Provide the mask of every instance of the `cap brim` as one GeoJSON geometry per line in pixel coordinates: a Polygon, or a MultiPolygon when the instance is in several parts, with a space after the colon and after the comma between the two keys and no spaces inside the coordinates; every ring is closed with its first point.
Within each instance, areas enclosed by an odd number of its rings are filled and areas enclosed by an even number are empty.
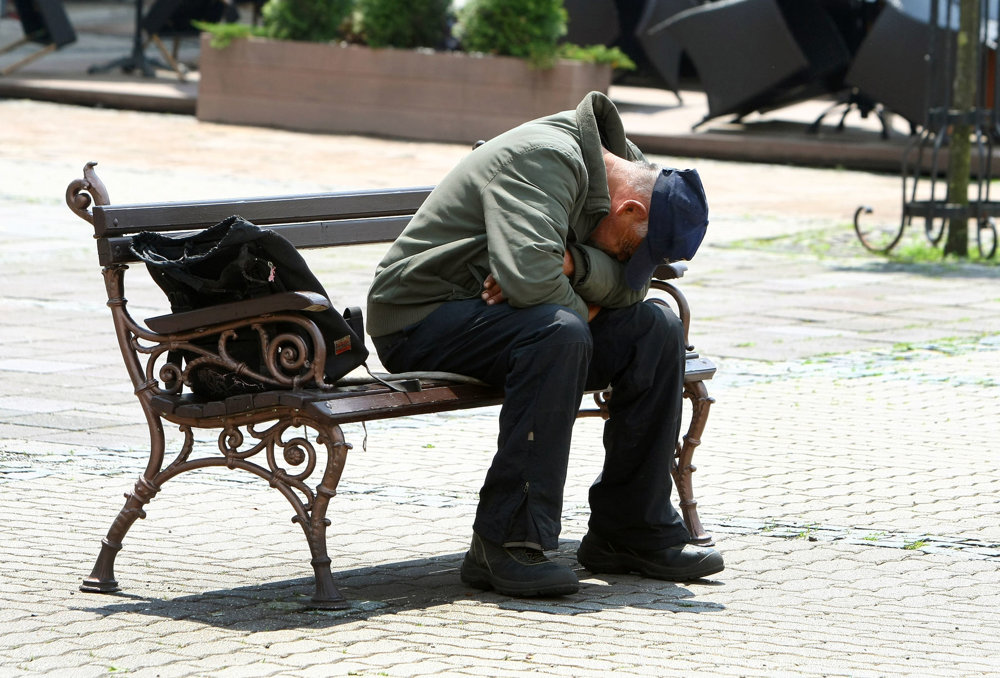
{"type": "Polygon", "coordinates": [[[626,282],[630,288],[637,291],[643,289],[651,279],[653,273],[661,262],[653,257],[648,241],[644,239],[630,258],[625,267],[625,274],[626,282]]]}
{"type": "Polygon", "coordinates": [[[678,260],[690,261],[694,257],[703,241],[707,231],[707,221],[699,227],[692,227],[682,234],[679,237],[674,244],[675,255],[678,260]]]}

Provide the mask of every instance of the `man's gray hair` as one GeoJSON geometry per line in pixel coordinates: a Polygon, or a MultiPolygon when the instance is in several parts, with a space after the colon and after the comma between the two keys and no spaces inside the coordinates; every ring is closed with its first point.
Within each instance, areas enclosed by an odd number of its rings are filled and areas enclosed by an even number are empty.
{"type": "MultiPolygon", "coordinates": [[[[642,159],[638,159],[632,162],[630,178],[633,187],[637,194],[646,197],[647,201],[651,198],[657,179],[662,171],[660,166],[642,159]]],[[[643,222],[635,225],[635,231],[640,237],[645,238],[648,231],[648,222],[643,222]]]]}
{"type": "Polygon", "coordinates": [[[660,167],[643,159],[639,159],[632,162],[631,180],[636,191],[643,195],[651,196],[657,179],[661,171],[660,167]]]}

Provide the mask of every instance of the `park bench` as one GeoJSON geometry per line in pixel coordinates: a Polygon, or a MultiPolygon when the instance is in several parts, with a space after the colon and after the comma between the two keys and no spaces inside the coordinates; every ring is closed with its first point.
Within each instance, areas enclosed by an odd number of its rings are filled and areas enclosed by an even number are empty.
{"type": "MultiPolygon", "coordinates": [[[[326,543],[327,511],[351,448],[340,427],[345,424],[495,405],[503,401],[503,391],[458,375],[439,374],[421,375],[419,391],[398,391],[372,379],[325,385],[322,370],[326,349],[323,338],[309,318],[310,312],[329,308],[330,302],[319,294],[290,292],[191,312],[169,314],[139,322],[127,310],[124,277],[128,264],[138,261],[130,250],[131,238],[143,230],[180,235],[206,228],[235,214],[281,234],[299,249],[393,242],[431,190],[426,188],[362,191],[231,200],[113,205],[91,162],[87,164],[82,177],[69,184],[65,200],[75,213],[92,224],[112,318],[123,360],[148,425],[150,438],[149,461],[103,541],[93,571],[80,588],[92,592],[118,591],[113,565],[126,533],[167,480],[193,469],[212,467],[242,469],[263,478],[289,501],[308,541],[315,575],[314,606],[337,609],[348,605],[334,585],[326,543]],[[186,392],[184,367],[170,360],[171,352],[214,337],[223,346],[225,337],[236,331],[258,334],[274,389],[212,401],[186,392]],[[311,332],[311,345],[278,346],[284,338],[270,336],[265,328],[288,322],[311,332]],[[184,438],[174,458],[167,463],[163,421],[178,426],[184,438]],[[204,452],[195,444],[193,429],[218,430],[218,449],[204,452]],[[286,435],[303,428],[315,430],[317,436],[286,435]],[[314,487],[309,479],[322,466],[314,487]]],[[[673,474],[681,511],[695,543],[709,544],[713,541],[701,525],[692,488],[692,456],[703,432],[711,403],[705,383],[716,371],[711,361],[698,355],[688,346],[684,394],[690,402],[690,424],[677,446],[673,474]]],[[[660,266],[653,284],[675,307],[688,332],[691,312],[683,294],[669,279],[683,276],[683,264],[660,266]]],[[[581,407],[580,416],[607,416],[606,402],[611,395],[608,390],[591,394],[595,404],[581,407]]],[[[238,370],[247,368],[220,350],[219,360],[238,370]]]]}

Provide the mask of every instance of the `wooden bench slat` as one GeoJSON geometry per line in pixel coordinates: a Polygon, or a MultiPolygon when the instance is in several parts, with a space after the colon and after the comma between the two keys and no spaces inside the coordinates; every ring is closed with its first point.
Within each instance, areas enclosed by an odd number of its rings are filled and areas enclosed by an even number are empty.
{"type": "Polygon", "coordinates": [[[503,402],[503,390],[466,384],[433,387],[417,393],[401,393],[393,392],[354,397],[342,400],[331,399],[314,401],[310,406],[335,423],[363,422],[406,416],[498,405],[503,402]]]}
{"type": "MultiPolygon", "coordinates": [[[[269,225],[268,228],[280,234],[299,249],[309,249],[334,246],[391,242],[400,234],[410,220],[410,216],[396,216],[374,219],[350,219],[329,221],[285,223],[269,225]]],[[[132,263],[138,260],[130,250],[132,239],[131,235],[103,237],[97,241],[99,261],[103,266],[132,263]]],[[[180,237],[194,231],[183,231],[175,234],[180,237]]],[[[223,219],[234,213],[230,212],[223,219]]]]}
{"type": "Polygon", "coordinates": [[[406,415],[500,404],[503,399],[502,389],[470,384],[446,384],[431,382],[421,391],[413,393],[395,392],[379,384],[332,391],[309,390],[301,391],[272,391],[230,397],[222,401],[199,401],[188,394],[179,396],[160,395],[152,398],[152,404],[157,413],[169,419],[198,419],[236,416],[280,406],[293,409],[318,408],[323,418],[331,418],[337,423],[368,421],[406,415]]]}
{"type": "MultiPolygon", "coordinates": [[[[423,382],[422,391],[404,393],[393,391],[378,383],[326,391],[313,389],[264,392],[230,397],[223,401],[199,401],[189,394],[178,396],[158,396],[153,399],[153,405],[161,416],[191,418],[233,416],[245,414],[254,410],[280,406],[294,409],[319,408],[324,418],[331,418],[336,423],[368,421],[417,414],[500,404],[503,400],[502,389],[463,383],[423,382]]],[[[716,366],[709,360],[692,353],[686,361],[685,383],[710,380],[716,372],[716,366]]]]}
{"type": "Polygon", "coordinates": [[[264,198],[217,201],[173,202],[144,204],[94,206],[93,211],[95,237],[101,238],[131,234],[143,231],[177,231],[201,229],[214,224],[234,214],[238,214],[260,226],[287,223],[291,214],[298,221],[325,221],[410,215],[420,206],[430,192],[430,188],[392,190],[377,190],[296,196],[281,196],[264,198]]]}
{"type": "Polygon", "coordinates": [[[718,369],[711,360],[696,355],[692,358],[690,357],[686,360],[685,377],[684,381],[687,383],[706,380],[712,378],[718,369]]]}

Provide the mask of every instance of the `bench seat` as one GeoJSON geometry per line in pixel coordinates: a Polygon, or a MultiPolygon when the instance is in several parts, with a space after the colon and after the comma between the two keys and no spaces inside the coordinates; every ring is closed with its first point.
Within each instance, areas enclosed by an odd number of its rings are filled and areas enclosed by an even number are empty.
{"type": "MultiPolygon", "coordinates": [[[[252,394],[232,396],[223,400],[206,400],[192,394],[155,396],[150,400],[154,412],[171,422],[180,424],[235,417],[271,411],[279,407],[294,410],[310,410],[336,424],[363,422],[436,412],[498,405],[503,402],[502,390],[491,386],[435,379],[421,379],[419,392],[400,392],[378,383],[339,386],[333,389],[275,390],[252,394]]],[[[716,369],[713,363],[695,353],[688,353],[684,381],[691,383],[709,378],[714,375],[716,369]]],[[[581,416],[600,416],[600,408],[592,410],[581,409],[581,416]]],[[[611,393],[609,388],[591,393],[611,393]]]]}

